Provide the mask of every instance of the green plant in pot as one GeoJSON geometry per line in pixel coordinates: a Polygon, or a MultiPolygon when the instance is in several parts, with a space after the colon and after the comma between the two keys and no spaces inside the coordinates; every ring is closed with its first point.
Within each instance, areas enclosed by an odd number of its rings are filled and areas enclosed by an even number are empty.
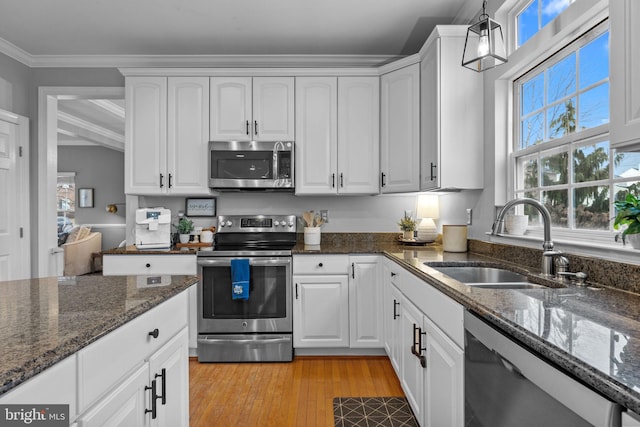
{"type": "MultiPolygon", "coordinates": [[[[613,226],[615,230],[623,229],[621,236],[624,245],[628,240],[634,249],[640,249],[640,200],[632,194],[628,194],[624,200],[615,202],[614,205],[617,211],[613,226]]],[[[617,241],[618,236],[616,236],[617,241]]]]}
{"type": "Polygon", "coordinates": [[[409,240],[413,239],[413,233],[416,227],[417,221],[405,214],[400,220],[398,224],[400,228],[403,232],[403,237],[405,240],[409,240]]]}
{"type": "Polygon", "coordinates": [[[179,219],[177,228],[179,236],[180,243],[188,243],[190,239],[190,234],[194,228],[193,221],[192,221],[185,217],[179,219]]]}

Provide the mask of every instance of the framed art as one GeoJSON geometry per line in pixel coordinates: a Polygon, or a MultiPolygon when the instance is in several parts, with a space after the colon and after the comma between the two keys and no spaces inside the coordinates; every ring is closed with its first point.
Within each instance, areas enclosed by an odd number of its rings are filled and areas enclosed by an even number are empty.
{"type": "Polygon", "coordinates": [[[187,198],[186,201],[185,215],[189,217],[216,217],[216,198],[187,198]]]}
{"type": "Polygon", "coordinates": [[[80,188],[78,191],[78,207],[83,208],[94,208],[94,188],[80,188]]]}

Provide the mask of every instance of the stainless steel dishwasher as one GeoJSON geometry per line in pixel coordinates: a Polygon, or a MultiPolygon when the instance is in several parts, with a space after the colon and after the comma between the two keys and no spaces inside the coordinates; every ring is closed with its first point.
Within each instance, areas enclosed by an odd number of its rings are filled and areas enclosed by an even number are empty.
{"type": "Polygon", "coordinates": [[[578,426],[619,427],[621,423],[621,407],[565,374],[516,343],[467,309],[464,314],[465,340],[465,427],[521,427],[536,426],[551,427],[556,426],[569,427],[578,426]]]}

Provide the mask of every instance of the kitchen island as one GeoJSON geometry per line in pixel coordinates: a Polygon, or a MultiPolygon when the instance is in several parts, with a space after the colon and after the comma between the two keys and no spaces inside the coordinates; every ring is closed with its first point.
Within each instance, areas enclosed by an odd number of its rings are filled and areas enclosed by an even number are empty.
{"type": "Polygon", "coordinates": [[[0,348],[0,394],[4,394],[33,377],[67,358],[182,292],[197,282],[198,278],[194,276],[169,276],[164,285],[150,285],[136,276],[105,277],[97,275],[70,277],[51,277],[16,281],[0,282],[0,342],[4,344],[0,348]]]}

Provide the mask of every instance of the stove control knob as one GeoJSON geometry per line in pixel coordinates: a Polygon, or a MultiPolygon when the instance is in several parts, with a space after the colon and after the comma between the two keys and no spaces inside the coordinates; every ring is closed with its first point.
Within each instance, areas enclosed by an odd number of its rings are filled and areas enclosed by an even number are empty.
{"type": "Polygon", "coordinates": [[[294,226],[294,222],[293,221],[289,221],[288,224],[289,227],[293,227],[294,226]]]}
{"type": "Polygon", "coordinates": [[[233,225],[232,221],[228,220],[226,222],[226,226],[229,227],[233,225]]]}
{"type": "Polygon", "coordinates": [[[273,223],[275,227],[276,227],[281,224],[280,223],[280,222],[276,220],[277,221],[273,221],[275,222],[273,223]]]}

